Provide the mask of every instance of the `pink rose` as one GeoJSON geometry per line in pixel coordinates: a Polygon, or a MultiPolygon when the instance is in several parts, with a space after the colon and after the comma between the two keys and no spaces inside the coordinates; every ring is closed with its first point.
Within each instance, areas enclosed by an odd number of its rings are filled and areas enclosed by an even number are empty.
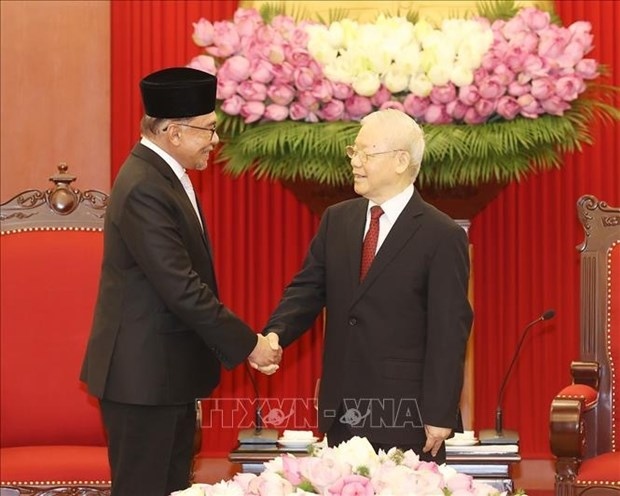
{"type": "Polygon", "coordinates": [[[461,473],[457,473],[451,477],[446,481],[446,485],[449,490],[453,492],[459,490],[470,490],[472,487],[472,477],[468,475],[461,473]]]}
{"type": "Polygon", "coordinates": [[[294,68],[291,64],[287,62],[283,62],[282,64],[275,64],[273,67],[274,79],[272,84],[280,83],[283,84],[288,84],[292,82],[294,68]]]}
{"type": "Polygon", "coordinates": [[[450,102],[446,104],[446,112],[451,116],[453,120],[458,121],[462,120],[464,117],[466,112],[469,107],[461,102],[461,101],[457,99],[450,102]]]}
{"type": "Polygon", "coordinates": [[[209,21],[203,18],[202,18],[197,22],[193,23],[194,31],[192,35],[192,38],[195,44],[202,47],[205,47],[213,44],[214,33],[214,29],[213,24],[209,21]]]}
{"type": "Polygon", "coordinates": [[[539,78],[532,81],[531,88],[531,93],[534,98],[540,100],[548,98],[555,93],[555,83],[549,78],[539,78]]]}
{"type": "Polygon", "coordinates": [[[223,101],[220,107],[223,112],[229,115],[239,115],[241,111],[243,104],[245,104],[245,100],[238,95],[235,95],[223,101]]]}
{"type": "Polygon", "coordinates": [[[244,119],[244,123],[252,123],[260,120],[263,115],[265,111],[265,103],[258,101],[249,101],[241,106],[240,114],[244,119]]]}
{"type": "Polygon", "coordinates": [[[237,93],[238,84],[236,81],[219,78],[217,82],[217,99],[221,100],[225,100],[231,97],[237,93]]]}
{"type": "Polygon", "coordinates": [[[275,29],[281,33],[285,33],[287,34],[291,32],[295,29],[296,25],[295,21],[292,17],[284,15],[276,15],[272,20],[271,24],[275,29]]]}
{"type": "Polygon", "coordinates": [[[352,120],[359,120],[364,116],[372,111],[372,105],[369,98],[355,94],[349,98],[345,102],[345,108],[347,112],[352,120]]]}
{"type": "Polygon", "coordinates": [[[507,96],[503,96],[498,100],[497,107],[497,113],[504,118],[510,120],[514,119],[518,114],[520,110],[520,107],[515,97],[507,96]]]}
{"type": "Polygon", "coordinates": [[[188,67],[195,68],[193,69],[201,70],[210,74],[217,74],[214,58],[207,55],[198,55],[192,59],[188,67]]]}
{"type": "Polygon", "coordinates": [[[226,59],[220,68],[218,73],[218,77],[223,78],[230,79],[234,81],[240,82],[247,79],[250,75],[251,62],[243,56],[238,55],[226,59]]]}
{"type": "Polygon", "coordinates": [[[266,84],[270,82],[273,78],[273,65],[266,60],[260,59],[252,61],[250,70],[251,74],[251,79],[257,82],[266,84]]]}
{"type": "Polygon", "coordinates": [[[403,112],[405,111],[404,106],[401,102],[392,100],[383,103],[380,107],[381,110],[390,108],[398,110],[403,112]]]}
{"type": "Polygon", "coordinates": [[[332,100],[325,104],[318,113],[319,117],[326,121],[335,121],[342,120],[344,113],[345,106],[343,101],[339,100],[332,100]]]}
{"type": "Polygon", "coordinates": [[[379,89],[375,94],[371,96],[371,102],[374,107],[380,107],[384,103],[390,100],[392,96],[389,90],[382,84],[379,89]]]}
{"type": "Polygon", "coordinates": [[[496,99],[503,95],[506,91],[506,86],[501,84],[500,79],[496,76],[490,76],[484,80],[479,83],[478,90],[481,98],[492,100],[496,99]]]}
{"type": "Polygon", "coordinates": [[[479,100],[480,96],[479,92],[477,87],[473,85],[468,85],[460,88],[458,98],[463,104],[470,106],[474,104],[479,100]]]}
{"type": "Polygon", "coordinates": [[[482,116],[478,113],[474,107],[469,107],[471,108],[468,108],[463,119],[464,122],[468,124],[479,124],[485,122],[486,118],[482,116]]]}
{"type": "Polygon", "coordinates": [[[240,37],[235,27],[232,23],[225,21],[221,21],[214,24],[214,31],[213,35],[214,45],[207,48],[206,51],[210,54],[216,57],[221,58],[229,57],[237,52],[240,47],[240,37]]]}
{"type": "Polygon", "coordinates": [[[542,108],[537,100],[530,94],[526,94],[521,96],[516,99],[518,103],[521,108],[520,113],[522,116],[530,118],[535,118],[542,113],[542,108]]]}
{"type": "Polygon", "coordinates": [[[282,458],[283,469],[284,477],[290,482],[294,485],[298,485],[302,480],[302,476],[300,472],[300,459],[290,455],[283,455],[282,458]]]}
{"type": "Polygon", "coordinates": [[[515,73],[511,70],[504,64],[500,64],[494,68],[494,76],[497,77],[498,81],[501,86],[507,86],[515,80],[515,73]]]}
{"type": "Polygon", "coordinates": [[[436,104],[431,103],[426,110],[424,114],[424,121],[428,123],[435,124],[445,124],[451,122],[450,114],[449,116],[444,105],[436,104]]]}
{"type": "Polygon", "coordinates": [[[294,89],[289,85],[280,83],[276,83],[269,86],[267,90],[267,96],[276,104],[285,106],[289,104],[293,101],[295,94],[294,89]]]}
{"type": "Polygon", "coordinates": [[[531,89],[531,84],[521,84],[516,81],[510,84],[508,88],[508,94],[516,97],[520,96],[524,94],[530,93],[531,89]]]}
{"type": "Polygon", "coordinates": [[[408,94],[405,98],[403,103],[406,113],[411,116],[417,118],[421,118],[424,114],[430,103],[429,97],[421,98],[412,94],[408,94]]]}
{"type": "Polygon", "coordinates": [[[548,27],[550,22],[550,17],[549,13],[538,9],[533,7],[527,7],[520,10],[519,15],[524,21],[527,26],[531,29],[535,31],[539,31],[544,29],[548,27]]]}
{"type": "Polygon", "coordinates": [[[265,85],[254,81],[247,80],[240,83],[237,89],[237,93],[242,96],[245,100],[252,101],[264,101],[267,96],[267,89],[265,85]]]}
{"type": "Polygon", "coordinates": [[[501,29],[501,32],[508,41],[518,34],[526,30],[527,28],[526,22],[520,16],[516,16],[505,23],[501,29]]]}
{"type": "Polygon", "coordinates": [[[350,475],[345,477],[344,477],[328,488],[327,494],[337,496],[374,496],[374,489],[368,478],[358,475],[350,475]]]}
{"type": "Polygon", "coordinates": [[[330,82],[326,79],[322,79],[315,82],[310,91],[313,96],[320,102],[327,102],[331,100],[333,95],[333,88],[330,82]]]}
{"type": "Polygon", "coordinates": [[[439,86],[434,86],[429,96],[432,103],[439,104],[445,104],[452,101],[456,98],[456,89],[453,83],[448,83],[447,85],[439,86]]]}
{"type": "Polygon", "coordinates": [[[291,48],[290,46],[286,46],[284,51],[286,59],[289,62],[295,67],[308,67],[310,63],[313,59],[309,52],[305,49],[301,48],[291,48]]]}
{"type": "Polygon", "coordinates": [[[592,48],[593,35],[591,33],[591,24],[586,21],[577,21],[572,24],[567,28],[571,38],[570,38],[572,42],[576,42],[580,44],[584,47],[584,52],[588,53],[592,48]]]}
{"type": "Polygon", "coordinates": [[[572,41],[566,47],[564,51],[556,60],[559,67],[564,68],[571,68],[575,66],[583,57],[585,53],[585,47],[581,43],[572,41]]]}
{"type": "Polygon", "coordinates": [[[276,121],[281,121],[285,120],[288,116],[289,112],[287,107],[275,104],[271,104],[266,107],[264,116],[267,120],[276,121]]]}
{"type": "Polygon", "coordinates": [[[315,96],[309,91],[300,91],[297,96],[297,101],[307,108],[312,111],[316,111],[319,107],[319,103],[315,96]]]}
{"type": "Polygon", "coordinates": [[[310,90],[313,86],[315,82],[315,75],[313,71],[308,67],[298,67],[293,70],[293,80],[295,85],[298,90],[310,90]]]}
{"type": "Polygon", "coordinates": [[[555,90],[557,95],[566,101],[570,101],[574,100],[578,98],[579,94],[585,90],[585,83],[577,77],[571,76],[566,76],[558,79],[555,84],[555,90]]]}
{"type": "Polygon", "coordinates": [[[333,97],[341,100],[345,100],[353,96],[354,92],[352,87],[344,83],[336,83],[332,82],[333,93],[333,97]]]}
{"type": "Polygon", "coordinates": [[[583,59],[576,64],[575,68],[577,75],[582,77],[585,79],[594,79],[599,75],[598,70],[598,66],[597,62],[593,59],[583,59]]]}
{"type": "Polygon", "coordinates": [[[293,485],[287,480],[274,473],[268,472],[263,472],[256,478],[250,481],[248,488],[248,494],[259,496],[287,496],[293,492],[293,485]]]}
{"type": "Polygon", "coordinates": [[[351,475],[351,467],[347,464],[328,457],[320,458],[304,458],[301,467],[301,473],[319,492],[323,493],[326,489],[334,484],[341,478],[351,475]]]}
{"type": "Polygon", "coordinates": [[[294,102],[290,107],[289,114],[290,112],[290,118],[295,121],[302,120],[309,116],[310,111],[299,102],[294,102]]]}
{"type": "Polygon", "coordinates": [[[567,110],[570,108],[570,104],[565,101],[558,95],[555,95],[547,99],[541,101],[541,105],[544,111],[549,114],[553,115],[562,116],[565,110],[567,110]]]}
{"type": "Polygon", "coordinates": [[[538,55],[545,58],[554,59],[560,56],[564,50],[570,39],[570,32],[567,30],[554,25],[550,25],[549,28],[539,33],[540,39],[538,50],[538,55]]]}
{"type": "Polygon", "coordinates": [[[239,34],[244,37],[251,36],[259,26],[263,24],[263,20],[258,11],[254,9],[250,9],[238,8],[234,14],[233,21],[239,34]]]}

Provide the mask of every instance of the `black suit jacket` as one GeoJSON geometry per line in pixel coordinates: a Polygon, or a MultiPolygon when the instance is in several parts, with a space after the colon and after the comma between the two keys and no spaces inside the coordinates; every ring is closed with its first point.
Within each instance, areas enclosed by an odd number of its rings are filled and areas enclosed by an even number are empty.
{"type": "Polygon", "coordinates": [[[319,427],[324,433],[328,430],[341,404],[354,434],[368,437],[371,441],[396,445],[421,443],[424,438],[422,424],[456,428],[466,346],[472,322],[472,312],[467,296],[469,273],[468,241],[465,231],[447,216],[422,200],[415,191],[379,250],[363,283],[359,282],[361,251],[368,201],[362,197],[327,208],[301,270],[287,287],[265,330],[276,330],[283,345],[288,345],[310,327],[323,307],[327,309],[322,375],[319,399],[319,427]]]}
{"type": "Polygon", "coordinates": [[[80,377],[94,396],[118,402],[147,405],[163,405],[187,403],[208,395],[219,382],[221,361],[229,369],[243,361],[256,345],[256,334],[219,301],[209,241],[180,182],[168,164],[148,147],[137,144],[121,168],[111,192],[104,225],[104,250],[101,278],[93,325],[80,377]]]}

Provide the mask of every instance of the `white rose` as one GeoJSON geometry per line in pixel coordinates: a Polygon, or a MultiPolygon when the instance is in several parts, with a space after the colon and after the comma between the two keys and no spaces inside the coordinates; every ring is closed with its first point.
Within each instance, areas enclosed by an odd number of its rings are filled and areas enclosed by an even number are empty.
{"type": "Polygon", "coordinates": [[[421,42],[434,30],[433,26],[425,20],[420,20],[415,24],[414,29],[414,34],[418,41],[421,42]]]}
{"type": "Polygon", "coordinates": [[[234,482],[227,482],[223,481],[213,485],[209,496],[244,496],[244,492],[242,488],[234,482]]]}
{"type": "Polygon", "coordinates": [[[403,48],[399,54],[395,57],[394,64],[398,69],[407,74],[412,75],[421,72],[420,63],[421,54],[419,45],[415,42],[403,48]]]}
{"type": "Polygon", "coordinates": [[[335,448],[334,453],[338,460],[350,464],[355,471],[359,467],[363,466],[373,470],[379,462],[379,459],[377,454],[370,443],[366,438],[356,436],[351,439],[341,444],[335,448]]]}
{"type": "Polygon", "coordinates": [[[410,77],[406,74],[398,69],[393,67],[388,71],[384,77],[384,84],[388,90],[392,93],[399,93],[406,90],[408,87],[410,77]]]}
{"type": "Polygon", "coordinates": [[[425,74],[420,74],[411,78],[409,85],[410,92],[416,96],[421,97],[425,97],[429,95],[432,89],[433,84],[431,82],[425,74]]]}
{"type": "Polygon", "coordinates": [[[368,71],[360,73],[353,81],[352,86],[355,92],[359,95],[369,97],[373,95],[377,92],[379,88],[381,83],[378,74],[368,71]]]}
{"type": "Polygon", "coordinates": [[[468,85],[473,83],[474,78],[474,74],[472,70],[459,64],[458,64],[453,67],[450,75],[450,79],[455,85],[459,87],[468,85]]]}
{"type": "Polygon", "coordinates": [[[431,83],[435,86],[442,86],[448,83],[450,80],[453,68],[452,64],[439,64],[432,67],[428,72],[428,77],[431,83]]]}

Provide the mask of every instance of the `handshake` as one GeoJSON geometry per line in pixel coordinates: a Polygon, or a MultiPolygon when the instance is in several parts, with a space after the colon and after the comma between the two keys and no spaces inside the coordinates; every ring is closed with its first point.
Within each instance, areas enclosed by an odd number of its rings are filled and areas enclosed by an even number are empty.
{"type": "Polygon", "coordinates": [[[281,360],[283,351],[279,343],[279,337],[275,332],[271,332],[265,336],[258,334],[258,340],[255,347],[248,357],[248,361],[252,367],[267,375],[271,375],[277,371],[281,360]]]}

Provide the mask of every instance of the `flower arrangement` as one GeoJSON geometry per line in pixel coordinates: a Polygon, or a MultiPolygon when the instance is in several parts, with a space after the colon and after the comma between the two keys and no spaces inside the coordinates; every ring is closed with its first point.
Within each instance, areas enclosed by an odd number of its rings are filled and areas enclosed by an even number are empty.
{"type": "Polygon", "coordinates": [[[327,24],[309,20],[296,21],[289,15],[271,13],[269,22],[254,9],[237,9],[232,21],[211,22],[202,18],[194,24],[193,41],[206,51],[192,60],[189,66],[217,74],[219,108],[225,145],[221,158],[227,161],[229,170],[238,173],[253,167],[261,174],[285,179],[299,177],[335,184],[350,182],[350,172],[342,150],[353,140],[360,118],[374,110],[391,107],[404,111],[424,125],[427,136],[427,152],[420,179],[441,185],[515,179],[531,168],[558,165],[558,151],[570,151],[589,141],[588,123],[595,114],[620,119],[617,108],[587,94],[588,84],[602,72],[597,62],[586,55],[593,49],[590,23],[579,21],[565,28],[553,22],[551,14],[533,7],[501,11],[505,2],[496,11],[468,19],[445,19],[437,28],[424,20],[414,22],[404,17],[379,15],[374,23],[361,23],[345,18],[327,24]]]}
{"type": "Polygon", "coordinates": [[[354,495],[367,496],[388,496],[404,494],[415,494],[419,496],[465,496],[472,495],[483,496],[500,495],[498,491],[489,485],[473,480],[471,476],[457,472],[448,466],[423,461],[411,450],[404,452],[392,447],[387,453],[381,450],[377,454],[366,438],[355,437],[333,448],[318,448],[311,456],[297,457],[290,454],[284,455],[265,463],[265,470],[259,475],[246,473],[236,474],[232,480],[213,484],[196,484],[185,490],[176,492],[171,496],[309,496],[313,495],[336,496],[354,495]]]}

